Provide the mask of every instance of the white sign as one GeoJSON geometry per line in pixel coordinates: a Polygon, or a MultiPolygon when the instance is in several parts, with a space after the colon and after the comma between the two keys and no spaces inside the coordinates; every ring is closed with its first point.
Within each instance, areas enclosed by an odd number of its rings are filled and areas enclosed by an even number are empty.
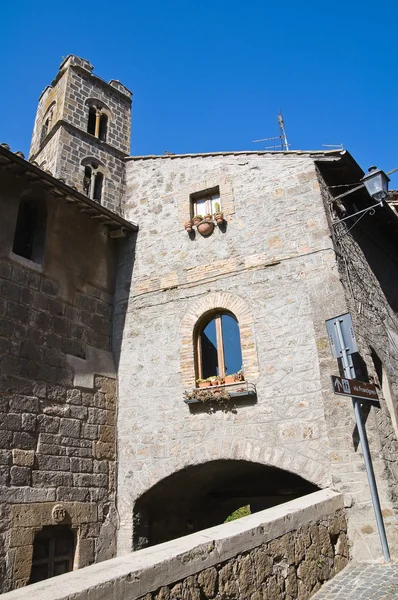
{"type": "Polygon", "coordinates": [[[337,331],[336,322],[339,322],[344,344],[343,348],[345,348],[348,354],[352,354],[358,352],[358,349],[350,313],[347,313],[333,318],[326,321],[326,325],[331,351],[334,358],[341,358],[342,352],[341,343],[337,331]]]}

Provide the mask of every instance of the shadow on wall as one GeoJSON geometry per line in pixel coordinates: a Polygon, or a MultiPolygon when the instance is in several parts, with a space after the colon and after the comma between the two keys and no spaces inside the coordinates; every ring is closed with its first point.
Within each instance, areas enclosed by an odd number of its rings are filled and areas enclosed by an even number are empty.
{"type": "Polygon", "coordinates": [[[135,250],[137,233],[134,233],[119,241],[117,253],[117,265],[112,328],[112,348],[116,369],[118,371],[122,341],[130,292],[133,269],[135,258],[135,250]]]}
{"type": "Polygon", "coordinates": [[[133,549],[136,550],[174,539],[224,522],[229,515],[242,506],[249,505],[252,513],[272,507],[318,490],[317,486],[292,473],[276,468],[246,461],[218,460],[203,464],[189,467],[171,475],[158,483],[141,496],[135,503],[133,514],[133,549]]]}

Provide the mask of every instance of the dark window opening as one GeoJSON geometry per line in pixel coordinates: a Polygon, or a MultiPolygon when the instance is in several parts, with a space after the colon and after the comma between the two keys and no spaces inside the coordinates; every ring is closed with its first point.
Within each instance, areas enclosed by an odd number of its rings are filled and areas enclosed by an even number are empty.
{"type": "Polygon", "coordinates": [[[87,166],[86,165],[84,172],[83,187],[84,193],[88,196],[90,196],[91,184],[92,175],[92,171],[91,167],[87,166]]]}
{"type": "Polygon", "coordinates": [[[65,525],[44,527],[35,537],[33,547],[32,568],[29,583],[34,583],[71,571],[73,567],[75,544],[74,536],[71,530],[65,525]]]}
{"type": "Polygon", "coordinates": [[[43,142],[47,135],[49,131],[50,120],[51,119],[47,118],[42,126],[41,136],[41,140],[40,143],[44,143],[43,142]]]}
{"type": "Polygon", "coordinates": [[[103,181],[103,174],[99,172],[97,172],[95,176],[94,187],[93,199],[97,200],[101,200],[102,195],[103,181]]]}
{"type": "Polygon", "coordinates": [[[98,136],[100,140],[105,141],[106,141],[107,132],[108,118],[106,114],[101,114],[99,126],[99,134],[98,136]]]}
{"type": "Polygon", "coordinates": [[[197,370],[198,378],[203,379],[214,376],[224,377],[242,370],[242,358],[239,327],[237,321],[233,315],[228,313],[218,313],[211,318],[200,330],[197,337],[197,370]]]}
{"type": "Polygon", "coordinates": [[[22,199],[19,204],[17,220],[13,244],[13,252],[18,255],[37,263],[43,263],[45,241],[46,225],[46,206],[44,202],[32,199],[22,199]]]}
{"type": "Polygon", "coordinates": [[[96,121],[96,108],[92,106],[89,109],[88,121],[87,132],[93,135],[95,135],[96,121]]]}

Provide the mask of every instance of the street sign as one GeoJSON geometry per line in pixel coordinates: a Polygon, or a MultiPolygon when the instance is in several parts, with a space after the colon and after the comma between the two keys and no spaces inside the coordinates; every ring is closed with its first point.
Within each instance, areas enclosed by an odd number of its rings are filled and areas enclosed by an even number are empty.
{"type": "Polygon", "coordinates": [[[347,379],[336,376],[331,376],[332,386],[334,393],[338,395],[353,397],[365,400],[369,400],[378,401],[378,397],[377,390],[374,384],[366,383],[352,379],[347,379]]]}
{"type": "Polygon", "coordinates": [[[333,358],[342,358],[342,353],[341,342],[339,338],[339,332],[336,326],[337,321],[340,325],[340,331],[343,339],[344,347],[348,355],[358,352],[358,349],[350,313],[347,313],[333,318],[326,321],[326,326],[333,358]]]}

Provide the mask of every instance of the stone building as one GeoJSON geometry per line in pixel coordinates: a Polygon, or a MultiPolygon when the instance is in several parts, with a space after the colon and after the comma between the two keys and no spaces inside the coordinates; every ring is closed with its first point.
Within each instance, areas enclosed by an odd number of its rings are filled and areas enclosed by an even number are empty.
{"type": "Polygon", "coordinates": [[[236,509],[249,504],[254,512],[327,487],[344,494],[352,556],[360,560],[380,557],[380,546],[351,403],[332,394],[329,377],[340,369],[329,350],[324,320],[351,311],[360,351],[356,359],[357,377],[377,382],[381,402],[363,408],[391,552],[397,557],[398,545],[396,530],[398,459],[397,369],[398,325],[396,317],[397,214],[386,204],[354,225],[355,219],[336,221],[373,204],[364,187],[341,200],[333,200],[349,184],[359,182],[364,173],[347,151],[245,152],[129,157],[131,93],[119,81],[103,82],[87,61],[71,55],[62,63],[58,76],[40,97],[29,161],[0,147],[2,226],[0,233],[1,264],[0,397],[3,406],[1,463],[3,591],[55,574],[194,532],[223,522],[236,509]],[[218,385],[200,389],[196,380],[218,375],[218,385]],[[186,229],[196,215],[211,215],[209,222],[186,229]],[[52,549],[51,560],[37,558],[45,544],[52,549]],[[56,557],[57,538],[68,550],[56,557]]]}

